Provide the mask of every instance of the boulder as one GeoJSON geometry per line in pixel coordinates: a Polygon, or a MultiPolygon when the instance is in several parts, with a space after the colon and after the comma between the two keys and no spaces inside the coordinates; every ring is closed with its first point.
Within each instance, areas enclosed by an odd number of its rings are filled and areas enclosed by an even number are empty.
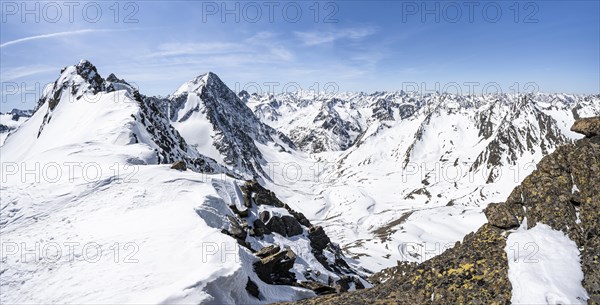
{"type": "Polygon", "coordinates": [[[276,284],[289,285],[296,282],[295,274],[289,271],[293,267],[296,257],[295,253],[292,250],[288,249],[258,260],[253,266],[256,273],[259,278],[266,283],[271,284],[276,284]]]}
{"type": "Polygon", "coordinates": [[[289,237],[297,235],[302,234],[303,230],[299,222],[295,218],[291,216],[286,215],[281,217],[277,216],[272,216],[266,224],[266,226],[270,231],[275,232],[283,236],[289,237]]]}
{"type": "Polygon", "coordinates": [[[289,237],[301,234],[303,233],[303,230],[300,224],[294,217],[288,216],[287,215],[281,217],[283,223],[285,228],[286,236],[289,237]]]}
{"type": "Polygon", "coordinates": [[[187,170],[187,167],[185,161],[179,160],[181,161],[177,161],[171,165],[171,169],[180,170],[178,171],[183,171],[187,170]]]}
{"type": "Polygon", "coordinates": [[[253,227],[255,237],[256,236],[262,236],[266,234],[271,234],[271,232],[268,228],[264,223],[264,222],[259,219],[256,219],[253,223],[253,227]]]}
{"type": "Polygon", "coordinates": [[[509,229],[514,228],[519,226],[519,222],[517,218],[506,204],[502,203],[490,203],[484,211],[484,213],[487,218],[489,223],[494,226],[500,228],[505,229],[509,229]]]}
{"type": "Polygon", "coordinates": [[[286,204],[285,207],[288,211],[300,224],[306,226],[304,227],[310,228],[312,225],[308,219],[306,218],[304,214],[300,212],[296,212],[296,211],[292,209],[286,204]]]}
{"type": "Polygon", "coordinates": [[[266,224],[266,226],[271,232],[275,232],[283,236],[286,236],[286,232],[285,225],[281,218],[277,216],[272,216],[266,224]]]}
{"type": "Polygon", "coordinates": [[[327,246],[330,242],[329,238],[326,234],[321,226],[317,226],[315,227],[311,227],[309,230],[308,235],[313,251],[322,252],[327,246]]]}
{"type": "Polygon", "coordinates": [[[264,223],[268,222],[270,218],[270,213],[267,211],[261,211],[259,215],[259,219],[264,223]]]}
{"type": "Polygon", "coordinates": [[[600,135],[600,117],[592,117],[588,118],[584,118],[576,120],[570,130],[584,135],[589,138],[600,135]]]}
{"type": "Polygon", "coordinates": [[[280,252],[280,246],[276,245],[270,245],[266,247],[264,247],[255,253],[253,254],[256,256],[260,258],[265,258],[280,252]]]}

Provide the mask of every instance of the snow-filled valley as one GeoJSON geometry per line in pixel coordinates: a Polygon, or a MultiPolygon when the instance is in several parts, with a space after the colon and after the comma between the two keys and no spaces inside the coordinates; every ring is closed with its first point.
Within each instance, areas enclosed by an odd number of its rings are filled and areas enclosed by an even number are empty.
{"type": "MultiPolygon", "coordinates": [[[[112,74],[104,80],[90,62],[83,61],[62,70],[56,82],[45,90],[31,118],[2,115],[0,123],[11,128],[1,138],[2,174],[0,213],[1,250],[0,289],[1,303],[160,304],[251,304],[298,300],[331,291],[350,291],[371,286],[367,276],[403,261],[422,262],[441,253],[487,222],[482,210],[490,203],[504,201],[514,187],[536,168],[535,164],[558,147],[582,137],[568,129],[578,117],[600,116],[600,95],[534,94],[463,96],[398,92],[318,94],[307,92],[259,95],[233,92],[213,73],[203,74],[184,84],[167,98],[148,97],[112,74]]],[[[580,284],[555,292],[551,282],[568,270],[573,281],[581,281],[577,246],[563,234],[540,225],[530,229],[517,229],[506,244],[542,240],[549,246],[539,251],[548,265],[515,265],[521,257],[507,249],[514,302],[579,302],[587,296],[580,284]],[[539,275],[539,296],[522,295],[531,275],[539,275]],[[569,250],[563,265],[553,264],[564,258],[552,253],[552,244],[569,250]]]]}

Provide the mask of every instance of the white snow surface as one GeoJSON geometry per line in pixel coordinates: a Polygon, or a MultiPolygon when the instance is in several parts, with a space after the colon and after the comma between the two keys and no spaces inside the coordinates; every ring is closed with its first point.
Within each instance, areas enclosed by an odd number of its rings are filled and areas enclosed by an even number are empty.
{"type": "Polygon", "coordinates": [[[562,232],[554,230],[546,224],[538,223],[532,229],[520,228],[508,235],[505,251],[507,255],[509,267],[508,276],[512,286],[512,292],[511,303],[516,304],[587,304],[588,295],[582,285],[584,275],[581,268],[580,259],[580,253],[577,245],[562,232]]]}
{"type": "Polygon", "coordinates": [[[11,119],[13,118],[12,114],[6,113],[5,114],[1,113],[0,114],[0,124],[8,127],[11,130],[5,131],[0,131],[0,146],[3,145],[3,144],[8,136],[23,123],[29,119],[28,117],[20,117],[16,120],[11,119]]]}

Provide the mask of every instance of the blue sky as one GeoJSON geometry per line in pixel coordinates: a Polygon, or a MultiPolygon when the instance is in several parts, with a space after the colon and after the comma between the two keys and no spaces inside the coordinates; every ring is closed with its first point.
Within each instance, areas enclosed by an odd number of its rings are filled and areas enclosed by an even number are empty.
{"type": "Polygon", "coordinates": [[[296,84],[306,90],[374,91],[407,89],[419,85],[421,91],[440,89],[457,83],[464,94],[471,88],[480,94],[486,84],[497,84],[502,92],[523,91],[526,83],[543,92],[600,93],[600,1],[476,2],[351,1],[325,2],[268,2],[148,1],[120,2],[109,1],[60,3],[7,1],[2,1],[0,40],[2,95],[1,112],[15,108],[32,108],[39,93],[22,94],[17,90],[25,88],[32,90],[54,81],[62,67],[75,64],[82,58],[90,60],[104,77],[112,73],[137,85],[142,93],[149,95],[168,95],[184,82],[207,71],[215,72],[233,89],[252,87],[251,91],[266,90],[292,90],[296,84]],[[22,15],[26,8],[32,13],[22,15]]]}

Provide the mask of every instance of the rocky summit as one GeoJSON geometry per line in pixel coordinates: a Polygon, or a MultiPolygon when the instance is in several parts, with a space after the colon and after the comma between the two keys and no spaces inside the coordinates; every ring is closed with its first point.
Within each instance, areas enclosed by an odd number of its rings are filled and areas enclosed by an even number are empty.
{"type": "MultiPolygon", "coordinates": [[[[600,304],[600,178],[600,117],[577,119],[571,130],[587,136],[573,143],[561,146],[538,163],[536,169],[515,188],[505,202],[491,204],[484,210],[488,222],[444,253],[420,264],[403,262],[394,267],[382,271],[372,276],[371,281],[376,284],[373,288],[336,295],[329,295],[300,301],[299,304],[511,304],[513,288],[509,279],[509,264],[505,250],[509,236],[516,233],[516,228],[530,228],[546,225],[554,230],[562,232],[577,245],[581,252],[581,266],[584,276],[582,284],[588,295],[587,304],[600,304]]],[[[559,248],[554,251],[565,251],[559,248]]]]}

